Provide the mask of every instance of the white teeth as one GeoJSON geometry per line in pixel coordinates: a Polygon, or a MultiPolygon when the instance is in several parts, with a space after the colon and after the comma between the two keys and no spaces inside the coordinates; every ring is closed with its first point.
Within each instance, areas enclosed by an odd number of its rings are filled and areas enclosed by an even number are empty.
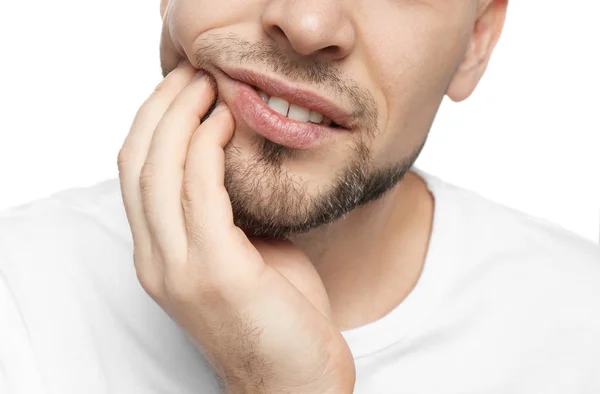
{"type": "Polygon", "coordinates": [[[291,104],[285,100],[277,97],[271,97],[262,90],[256,89],[261,99],[272,109],[282,115],[286,116],[291,119],[302,122],[309,122],[317,124],[331,125],[332,121],[325,117],[319,112],[302,107],[295,104],[291,104]]]}
{"type": "Polygon", "coordinates": [[[289,104],[286,100],[276,97],[271,97],[269,100],[268,105],[270,108],[279,113],[282,115],[287,116],[289,108],[289,104]]]}
{"type": "Polygon", "coordinates": [[[264,92],[260,90],[259,89],[258,93],[262,100],[266,103],[270,102],[269,101],[269,96],[264,92]]]}
{"type": "Polygon", "coordinates": [[[310,114],[308,121],[314,123],[318,124],[322,122],[323,118],[323,115],[316,111],[312,110],[311,109],[310,114]]]}
{"type": "Polygon", "coordinates": [[[291,103],[288,114],[288,118],[298,121],[302,122],[306,122],[309,120],[311,111],[307,109],[291,103]]]}

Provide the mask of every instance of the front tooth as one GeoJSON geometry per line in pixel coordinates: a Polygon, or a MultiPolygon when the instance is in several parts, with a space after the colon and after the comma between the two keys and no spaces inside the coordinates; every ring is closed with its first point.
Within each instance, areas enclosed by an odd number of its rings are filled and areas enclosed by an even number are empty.
{"type": "Polygon", "coordinates": [[[271,97],[268,102],[268,106],[275,111],[283,115],[283,116],[287,116],[289,108],[289,102],[283,99],[276,97],[271,97]]]}
{"type": "Polygon", "coordinates": [[[306,122],[309,120],[311,111],[307,109],[291,103],[287,117],[294,120],[302,122],[306,122]]]}
{"type": "Polygon", "coordinates": [[[269,101],[269,96],[264,92],[260,90],[259,89],[258,93],[262,100],[266,103],[270,102],[269,101]]]}
{"type": "Polygon", "coordinates": [[[321,123],[323,119],[323,115],[317,111],[311,110],[310,112],[310,116],[308,120],[310,122],[318,124],[321,123]]]}

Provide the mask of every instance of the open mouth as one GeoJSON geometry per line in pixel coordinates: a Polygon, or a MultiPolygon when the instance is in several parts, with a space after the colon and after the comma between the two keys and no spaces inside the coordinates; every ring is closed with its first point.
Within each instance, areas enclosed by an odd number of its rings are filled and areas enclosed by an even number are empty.
{"type": "Polygon", "coordinates": [[[353,129],[349,120],[351,116],[335,103],[307,90],[275,80],[267,76],[244,70],[230,70],[231,74],[223,82],[224,90],[231,93],[230,104],[234,117],[250,130],[268,140],[291,149],[302,150],[308,150],[317,149],[341,141],[349,136],[353,129]]]}
{"type": "Polygon", "coordinates": [[[289,102],[281,98],[269,95],[256,87],[252,86],[252,87],[266,104],[270,108],[281,115],[298,122],[303,122],[326,126],[332,128],[341,128],[341,126],[337,124],[319,112],[315,110],[303,107],[289,102]]]}

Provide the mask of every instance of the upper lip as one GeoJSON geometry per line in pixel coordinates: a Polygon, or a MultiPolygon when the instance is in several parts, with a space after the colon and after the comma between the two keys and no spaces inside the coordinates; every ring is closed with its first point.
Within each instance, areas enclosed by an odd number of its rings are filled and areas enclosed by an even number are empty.
{"type": "Polygon", "coordinates": [[[351,113],[345,110],[330,100],[316,93],[300,88],[297,84],[281,81],[269,76],[254,71],[242,69],[230,69],[228,70],[223,70],[227,75],[233,79],[247,84],[257,88],[263,91],[270,96],[282,98],[292,104],[295,104],[308,109],[317,111],[340,126],[346,129],[351,129],[353,125],[351,113]]]}

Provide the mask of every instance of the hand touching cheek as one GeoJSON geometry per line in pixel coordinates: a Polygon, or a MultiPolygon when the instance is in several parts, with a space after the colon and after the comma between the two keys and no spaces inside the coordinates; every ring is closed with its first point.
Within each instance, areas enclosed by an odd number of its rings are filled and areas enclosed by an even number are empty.
{"type": "Polygon", "coordinates": [[[184,61],[168,75],[140,108],[118,157],[119,174],[123,199],[134,242],[134,261],[138,278],[144,289],[189,335],[231,392],[353,393],[355,370],[351,353],[341,334],[331,322],[327,294],[311,262],[289,242],[252,241],[234,224],[230,200],[224,185],[225,157],[224,148],[234,133],[235,121],[226,104],[220,104],[205,121],[201,121],[216,98],[211,80],[184,61]]]}

